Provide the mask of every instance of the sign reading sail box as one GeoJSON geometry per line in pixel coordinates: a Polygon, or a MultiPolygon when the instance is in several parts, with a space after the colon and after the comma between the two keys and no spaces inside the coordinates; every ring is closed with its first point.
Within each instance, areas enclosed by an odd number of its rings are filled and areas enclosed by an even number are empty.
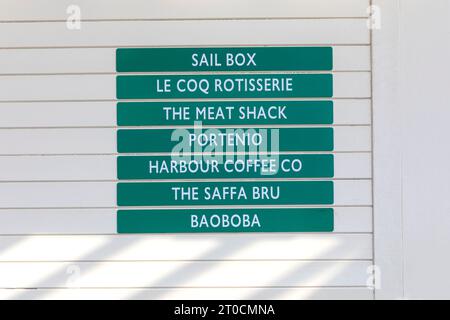
{"type": "MultiPolygon", "coordinates": [[[[330,205],[334,203],[333,181],[271,181],[272,178],[332,178],[334,174],[333,154],[282,154],[270,157],[270,147],[275,136],[279,140],[277,152],[319,151],[324,152],[333,151],[333,129],[328,127],[300,128],[257,128],[264,125],[329,125],[333,123],[333,102],[325,99],[333,97],[333,77],[329,72],[333,67],[332,47],[234,47],[230,48],[121,48],[116,51],[116,70],[122,73],[144,72],[158,74],[138,75],[117,75],[117,99],[155,99],[167,101],[143,102],[120,101],[117,106],[118,126],[173,126],[173,129],[122,129],[118,131],[118,153],[171,153],[181,139],[189,139],[189,151],[200,153],[219,142],[225,152],[260,152],[255,137],[265,137],[264,144],[269,155],[232,157],[216,162],[198,158],[198,154],[188,161],[167,156],[119,156],[118,161],[118,180],[152,180],[156,182],[120,182],[117,187],[118,206],[132,207],[182,207],[219,205],[224,206],[330,205]],[[198,121],[207,126],[226,126],[214,129],[214,137],[205,129],[179,129],[173,137],[175,126],[192,126],[198,121]],[[243,178],[258,179],[250,182],[235,182],[226,180],[243,178]],[[321,98],[321,100],[291,100],[295,98],[321,98]],[[263,130],[274,130],[274,137],[266,134],[263,130]],[[201,179],[220,179],[225,181],[206,182],[201,179]],[[199,181],[194,183],[176,180],[186,179],[199,181]],[[189,101],[173,101],[173,99],[196,99],[189,101]],[[207,74],[188,74],[196,72],[210,72],[207,74]],[[213,72],[232,72],[229,74],[218,74],[213,72]],[[306,73],[294,73],[297,71],[313,71],[306,73]],[[159,183],[158,180],[173,180],[159,183]],[[246,99],[238,101],[229,99],[246,99]]],[[[333,208],[280,208],[217,210],[212,209],[190,210],[119,210],[118,215],[118,233],[189,232],[322,232],[333,230],[333,208]]]]}
{"type": "Polygon", "coordinates": [[[221,47],[213,47],[209,48],[119,48],[116,52],[116,72],[193,72],[216,71],[331,71],[333,67],[332,47],[221,47]]]}

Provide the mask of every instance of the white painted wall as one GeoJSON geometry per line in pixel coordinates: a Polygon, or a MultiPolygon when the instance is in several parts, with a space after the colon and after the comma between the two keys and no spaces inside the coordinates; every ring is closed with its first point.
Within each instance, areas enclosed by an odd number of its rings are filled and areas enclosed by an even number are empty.
{"type": "Polygon", "coordinates": [[[447,94],[450,84],[450,0],[427,1],[423,0],[377,0],[373,2],[382,8],[382,29],[374,32],[374,162],[375,262],[381,269],[381,290],[376,291],[376,298],[432,299],[450,299],[450,278],[447,273],[450,268],[450,200],[449,171],[450,153],[446,139],[450,136],[447,122],[450,116],[450,99],[447,94]]]}
{"type": "Polygon", "coordinates": [[[399,52],[400,57],[399,66],[400,70],[399,89],[401,108],[407,116],[402,122],[403,160],[404,261],[405,298],[450,298],[450,176],[448,165],[450,161],[450,148],[447,140],[450,135],[449,127],[447,121],[450,115],[450,97],[448,96],[450,85],[450,1],[440,0],[432,3],[424,1],[404,1],[400,16],[401,25],[400,30],[401,38],[399,52]]]}

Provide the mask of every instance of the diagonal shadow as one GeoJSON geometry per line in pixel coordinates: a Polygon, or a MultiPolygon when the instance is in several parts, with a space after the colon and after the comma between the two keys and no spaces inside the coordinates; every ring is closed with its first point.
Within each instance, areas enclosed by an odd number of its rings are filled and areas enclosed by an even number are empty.
{"type": "MultiPolygon", "coordinates": [[[[211,252],[215,251],[215,257],[217,253],[220,249],[220,258],[215,258],[214,263],[210,263],[202,265],[198,263],[202,259],[196,259],[189,265],[178,268],[156,282],[146,285],[148,286],[143,287],[141,291],[127,297],[127,299],[148,299],[146,289],[153,288],[151,289],[158,288],[177,289],[184,288],[179,285],[191,278],[197,276],[202,272],[207,271],[216,266],[220,266],[222,262],[236,261],[231,259],[225,259],[231,254],[250,246],[261,239],[254,237],[251,240],[249,235],[249,239],[244,244],[240,243],[237,243],[233,246],[223,243],[219,244],[216,248],[212,249],[208,252],[204,253],[205,259],[203,260],[208,260],[207,258],[211,252]],[[177,285],[176,287],[166,287],[167,280],[176,281],[177,285]]],[[[278,237],[278,241],[282,242],[294,237],[299,234],[282,234],[282,237],[278,237]]],[[[156,299],[161,298],[165,295],[163,291],[161,291],[152,293],[151,299],[156,299]]],[[[259,261],[264,264],[264,260],[259,259],[240,259],[238,260],[253,261],[259,261]]]]}
{"type": "MultiPolygon", "coordinates": [[[[88,253],[69,263],[65,264],[55,272],[36,283],[30,286],[30,288],[37,289],[46,288],[46,283],[58,283],[63,288],[68,288],[62,281],[61,274],[66,274],[68,279],[67,268],[70,265],[83,264],[83,274],[91,271],[96,268],[96,264],[86,264],[83,262],[104,262],[121,250],[125,250],[131,246],[145,239],[142,237],[132,237],[121,242],[119,247],[114,241],[109,241],[88,253]]],[[[169,279],[174,279],[181,284],[186,276],[193,277],[199,273],[209,268],[210,264],[202,268],[195,267],[195,263],[182,267],[174,271],[157,282],[149,285],[150,288],[159,287],[169,279]]],[[[232,246],[224,242],[209,250],[194,260],[189,260],[189,262],[195,262],[209,260],[212,252],[217,258],[217,251],[221,252],[220,257],[225,258],[230,254],[243,249],[254,242],[255,240],[247,241],[245,245],[238,243],[232,246]]],[[[12,296],[12,299],[30,299],[38,297],[42,298],[51,292],[44,292],[36,290],[28,290],[12,296]]],[[[183,236],[176,236],[173,238],[182,240],[183,236]]],[[[135,297],[130,297],[138,300],[140,296],[138,293],[135,297]]],[[[200,242],[203,235],[197,235],[200,242]]],[[[221,259],[217,259],[217,264],[221,264],[221,259]]],[[[120,262],[120,260],[115,261],[109,261],[109,263],[120,262]]],[[[116,235],[120,237],[124,235],[116,235]]]]}
{"type": "MultiPolygon", "coordinates": [[[[290,287],[289,286],[281,287],[278,285],[281,283],[285,283],[288,281],[295,283],[303,278],[302,270],[297,269],[296,267],[293,271],[278,278],[273,280],[271,285],[267,286],[266,288],[262,288],[254,294],[250,295],[247,299],[252,300],[265,300],[269,299],[271,300],[282,299],[281,295],[292,289],[299,288],[298,286],[294,286],[290,287]],[[271,292],[269,298],[265,289],[272,287],[276,287],[277,291],[271,292]]],[[[325,256],[329,253],[335,250],[338,250],[343,247],[343,243],[336,243],[335,245],[322,252],[320,255],[325,256]]],[[[324,277],[319,272],[319,270],[308,269],[308,277],[312,278],[315,277],[324,277]]],[[[333,277],[338,278],[344,274],[345,270],[341,268],[341,270],[335,270],[333,277]]],[[[309,288],[318,290],[320,285],[315,286],[301,286],[301,288],[309,288]]],[[[314,263],[321,260],[310,261],[304,260],[307,266],[308,263],[312,265],[314,263]]],[[[337,259],[335,260],[327,260],[330,261],[347,261],[350,259],[337,259]]],[[[312,293],[307,299],[314,299],[314,293],[312,293]]],[[[324,284],[323,287],[327,287],[324,284]]],[[[303,266],[303,271],[305,268],[303,266]]],[[[339,240],[335,240],[336,242],[339,240]]]]}
{"type": "MultiPolygon", "coordinates": [[[[237,242],[230,244],[225,237],[220,239],[218,243],[195,259],[188,260],[189,264],[185,264],[156,281],[148,284],[138,292],[127,298],[132,299],[146,299],[146,289],[151,288],[162,288],[166,286],[168,281],[177,284],[176,288],[182,288],[182,284],[192,278],[221,264],[225,260],[234,261],[226,258],[231,256],[237,252],[244,249],[258,241],[259,237],[250,237],[243,242],[237,242]],[[209,263],[201,265],[201,261],[209,261],[209,263]],[[214,254],[214,260],[209,259],[214,254]]],[[[144,239],[146,237],[126,237],[119,245],[111,240],[79,258],[71,263],[91,261],[99,262],[104,261],[121,251],[126,249],[144,239]]],[[[294,283],[302,277],[301,271],[297,268],[292,272],[274,280],[271,285],[260,289],[256,294],[249,297],[251,299],[263,299],[267,298],[267,288],[279,286],[280,283],[284,283],[288,280],[294,283]]],[[[64,264],[60,269],[37,283],[32,285],[32,288],[45,288],[46,283],[61,283],[62,287],[65,288],[61,275],[66,273],[68,264],[64,264]]],[[[15,299],[30,299],[38,297],[41,298],[49,293],[36,290],[28,290],[12,297],[15,299]]],[[[288,290],[296,287],[287,287],[271,292],[270,298],[275,299],[284,293],[282,290],[288,290]]],[[[337,244],[327,250],[318,254],[318,256],[326,256],[328,252],[338,249],[341,244],[337,244]]],[[[83,273],[89,272],[95,268],[96,264],[88,264],[83,266],[83,273]]],[[[151,293],[153,299],[161,298],[165,295],[164,291],[151,293]]],[[[286,241],[290,237],[296,236],[294,235],[287,236],[285,233],[284,237],[277,238],[281,241],[286,241]]],[[[334,276],[338,277],[346,270],[337,271],[334,276]]],[[[172,238],[182,241],[184,236],[176,236],[172,238]]],[[[321,275],[309,272],[308,276],[312,277],[321,275]]],[[[195,238],[201,241],[203,234],[195,238]]],[[[257,259],[238,259],[243,260],[257,261],[257,259]]],[[[14,244],[11,240],[8,245],[14,244]]]]}
{"type": "MultiPolygon", "coordinates": [[[[245,248],[256,240],[246,241],[245,245],[236,243],[232,246],[224,243],[220,243],[215,247],[204,253],[200,259],[193,260],[186,266],[178,268],[156,282],[149,284],[144,288],[160,288],[164,287],[168,280],[175,281],[178,285],[184,282],[188,279],[196,276],[201,273],[210,269],[212,265],[220,265],[227,256],[245,248]],[[213,263],[202,264],[198,262],[207,260],[213,251],[216,258],[213,263]],[[221,254],[217,257],[217,250],[221,254]]],[[[127,298],[132,300],[137,299],[145,299],[146,294],[143,290],[135,294],[134,294],[127,298]]],[[[152,300],[162,296],[162,292],[152,295],[152,300]]],[[[177,284],[176,288],[180,288],[177,284]]]]}
{"type": "MultiPolygon", "coordinates": [[[[37,283],[32,285],[30,288],[34,288],[38,289],[45,288],[45,284],[49,282],[54,283],[61,281],[61,274],[67,274],[67,278],[71,275],[67,273],[67,267],[70,265],[74,265],[88,261],[92,261],[107,260],[107,258],[112,256],[120,250],[125,250],[129,246],[133,245],[139,241],[134,238],[132,239],[128,239],[120,243],[119,248],[114,241],[108,241],[108,243],[104,244],[88,253],[82,256],[76,260],[66,264],[57,271],[50,275],[44,278],[37,283]]],[[[22,292],[14,296],[10,299],[24,299],[24,300],[36,298],[37,293],[41,299],[43,297],[49,292],[33,292],[31,289],[30,291],[22,292]]],[[[95,268],[94,264],[84,266],[83,273],[91,270],[95,268]]]]}

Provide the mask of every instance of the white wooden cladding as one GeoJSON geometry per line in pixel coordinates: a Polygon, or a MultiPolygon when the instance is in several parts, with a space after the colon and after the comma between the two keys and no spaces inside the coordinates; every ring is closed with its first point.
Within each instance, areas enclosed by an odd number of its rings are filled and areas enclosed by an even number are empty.
{"type": "Polygon", "coordinates": [[[112,288],[187,287],[291,287],[346,286],[366,286],[370,261],[273,261],[220,261],[170,261],[94,262],[78,262],[74,263],[54,262],[18,262],[0,263],[0,288],[28,288],[32,287],[47,288],[61,288],[73,286],[79,288],[112,288]]]}
{"type": "Polygon", "coordinates": [[[4,247],[0,255],[0,261],[79,261],[90,260],[117,261],[206,260],[223,260],[226,256],[226,260],[332,260],[340,259],[351,260],[370,260],[372,256],[371,234],[297,234],[293,233],[273,234],[236,234],[197,235],[187,234],[155,235],[151,237],[143,235],[126,235],[46,236],[14,236],[1,238],[4,247]]]}
{"type": "Polygon", "coordinates": [[[122,0],[77,0],[76,3],[70,0],[60,0],[56,1],[46,0],[35,0],[31,2],[26,0],[3,0],[0,6],[0,21],[34,21],[65,20],[69,15],[65,13],[69,6],[75,4],[81,7],[81,20],[130,19],[218,19],[281,18],[344,17],[368,17],[369,0],[307,0],[287,0],[274,2],[270,0],[248,0],[244,2],[239,0],[215,0],[213,5],[207,6],[204,0],[191,0],[187,7],[184,0],[128,0],[124,6],[122,0]]]}
{"type": "Polygon", "coordinates": [[[23,289],[0,289],[0,299],[17,299],[28,300],[33,299],[66,300],[79,299],[96,300],[100,297],[103,299],[116,300],[131,299],[138,300],[145,299],[160,300],[171,299],[176,300],[185,299],[200,300],[223,299],[227,300],[238,299],[251,299],[270,300],[274,299],[291,300],[368,300],[373,299],[373,291],[366,288],[350,287],[317,287],[313,288],[173,288],[117,289],[113,288],[103,289],[82,289],[78,288],[72,289],[68,288],[60,289],[35,289],[31,290],[23,289]]]}
{"type": "Polygon", "coordinates": [[[370,43],[370,32],[366,25],[366,19],[293,19],[271,20],[217,20],[171,21],[106,21],[101,22],[89,21],[83,22],[81,30],[71,30],[66,27],[66,22],[16,23],[1,23],[0,28],[0,47],[7,48],[68,47],[111,47],[134,46],[190,46],[213,45],[227,46],[246,45],[321,45],[325,44],[342,45],[366,45],[370,43]]]}
{"type": "Polygon", "coordinates": [[[0,298],[26,299],[31,298],[187,299],[372,299],[373,291],[366,288],[373,256],[371,97],[371,36],[366,26],[369,0],[247,0],[218,0],[211,6],[200,0],[189,1],[131,0],[125,3],[117,0],[78,0],[82,15],[81,31],[66,29],[67,7],[72,1],[60,0],[3,0],[0,7],[0,47],[0,298]],[[116,235],[116,132],[115,49],[119,47],[196,46],[249,46],[254,45],[276,46],[293,45],[333,45],[335,168],[335,233],[240,234],[116,235]],[[79,271],[82,276],[74,282],[73,274],[79,271]]]}

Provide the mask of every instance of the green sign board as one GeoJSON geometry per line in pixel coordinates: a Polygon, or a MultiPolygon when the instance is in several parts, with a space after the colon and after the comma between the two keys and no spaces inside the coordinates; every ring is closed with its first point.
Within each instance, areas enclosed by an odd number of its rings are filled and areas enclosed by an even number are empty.
{"type": "Polygon", "coordinates": [[[222,71],[328,71],[333,69],[332,47],[231,47],[225,48],[211,47],[209,48],[120,48],[116,50],[116,72],[187,72],[222,71]]]}
{"type": "Polygon", "coordinates": [[[232,125],[291,125],[314,124],[333,124],[333,101],[228,101],[212,102],[202,101],[200,102],[118,102],[117,107],[117,122],[119,126],[191,126],[196,122],[200,122],[204,125],[213,125],[217,126],[232,125]]]}
{"type": "Polygon", "coordinates": [[[117,233],[290,232],[330,232],[334,230],[334,212],[329,206],[334,205],[334,165],[333,98],[333,51],[332,47],[260,46],[256,47],[123,48],[116,49],[116,69],[117,125],[123,128],[117,129],[117,179],[117,205],[122,208],[117,213],[117,233]],[[296,208],[291,206],[313,206],[313,208],[296,208]]]}
{"type": "Polygon", "coordinates": [[[120,75],[116,77],[116,93],[118,99],[169,99],[236,98],[312,98],[317,97],[328,98],[333,96],[333,76],[329,74],[234,74],[225,75],[209,74],[207,75],[120,75]]]}
{"type": "Polygon", "coordinates": [[[253,156],[248,154],[239,156],[213,158],[209,159],[202,155],[182,158],[167,156],[119,156],[117,161],[118,175],[118,180],[138,180],[142,179],[155,180],[186,179],[229,179],[252,178],[330,178],[334,176],[333,154],[272,155],[268,156],[261,155],[253,156]]]}
{"type": "Polygon", "coordinates": [[[255,151],[262,152],[266,151],[279,152],[316,151],[332,151],[334,145],[333,128],[319,127],[321,128],[290,128],[250,129],[246,128],[236,129],[228,128],[204,129],[200,130],[196,129],[122,129],[117,132],[118,153],[170,153],[180,151],[187,153],[208,151],[213,152],[250,152],[255,151]]]}
{"type": "Polygon", "coordinates": [[[148,183],[140,182],[120,182],[117,186],[117,206],[195,206],[218,205],[322,205],[333,205],[334,194],[332,181],[263,181],[236,182],[152,182],[148,183]]]}
{"type": "Polygon", "coordinates": [[[334,217],[332,208],[280,208],[278,209],[206,209],[184,210],[119,210],[117,216],[117,225],[118,233],[186,233],[219,232],[332,232],[334,227],[334,217]]]}

